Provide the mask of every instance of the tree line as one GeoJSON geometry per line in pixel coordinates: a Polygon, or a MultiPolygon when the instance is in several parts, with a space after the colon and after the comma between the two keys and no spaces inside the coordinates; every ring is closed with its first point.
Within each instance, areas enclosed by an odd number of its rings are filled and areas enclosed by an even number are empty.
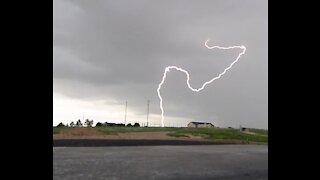
{"type": "MultiPolygon", "coordinates": [[[[74,123],[73,121],[69,124],[67,123],[66,125],[61,122],[55,127],[93,127],[93,120],[86,119],[83,125],[83,123],[82,123],[80,119],[74,123]]],[[[95,127],[105,127],[109,126],[114,127],[140,127],[140,124],[136,122],[133,125],[130,123],[126,125],[122,123],[112,123],[104,122],[106,123],[97,122],[95,127]]]]}

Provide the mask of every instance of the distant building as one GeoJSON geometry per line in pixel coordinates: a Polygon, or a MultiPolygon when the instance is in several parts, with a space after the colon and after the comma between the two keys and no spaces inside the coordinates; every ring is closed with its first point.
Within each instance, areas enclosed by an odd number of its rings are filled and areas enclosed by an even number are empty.
{"type": "Polygon", "coordinates": [[[211,123],[203,122],[190,122],[188,125],[188,127],[195,128],[211,128],[215,126],[211,123]]]}
{"type": "Polygon", "coordinates": [[[248,131],[248,128],[242,127],[240,129],[241,132],[248,131]]]}
{"type": "Polygon", "coordinates": [[[248,128],[244,127],[243,128],[240,124],[240,132],[248,131],[248,128]]]}

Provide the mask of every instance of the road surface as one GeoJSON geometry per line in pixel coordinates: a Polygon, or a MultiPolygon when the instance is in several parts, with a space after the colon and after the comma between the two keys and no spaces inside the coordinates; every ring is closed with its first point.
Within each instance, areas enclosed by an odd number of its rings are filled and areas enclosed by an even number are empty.
{"type": "Polygon", "coordinates": [[[189,179],[238,179],[236,180],[246,179],[259,180],[268,179],[268,145],[185,145],[183,146],[132,146],[110,147],[53,147],[53,180],[87,180],[91,179],[98,180],[116,180],[128,179],[132,180],[165,179],[189,179]]]}

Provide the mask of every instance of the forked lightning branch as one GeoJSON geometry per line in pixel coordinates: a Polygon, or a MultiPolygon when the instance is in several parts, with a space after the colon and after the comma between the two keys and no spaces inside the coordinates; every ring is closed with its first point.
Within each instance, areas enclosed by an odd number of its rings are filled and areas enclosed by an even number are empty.
{"type": "Polygon", "coordinates": [[[189,89],[194,92],[199,92],[202,90],[209,84],[216,80],[221,78],[227,71],[227,70],[231,69],[234,64],[240,59],[241,55],[245,54],[246,48],[245,46],[232,46],[228,47],[214,46],[211,47],[207,45],[209,39],[205,42],[205,46],[209,49],[215,49],[213,48],[225,50],[232,49],[234,49],[239,48],[237,49],[242,49],[242,51],[237,57],[228,67],[224,69],[224,71],[217,76],[206,82],[199,88],[197,89],[192,87],[189,82],[190,80],[190,76],[188,72],[188,71],[176,66],[168,66],[166,67],[163,75],[162,80],[158,86],[157,92],[160,100],[161,118],[161,126],[164,127],[164,117],[163,100],[161,96],[160,90],[165,81],[167,73],[170,72],[171,69],[176,69],[174,70],[180,71],[186,74],[187,78],[186,82],[189,89]]]}

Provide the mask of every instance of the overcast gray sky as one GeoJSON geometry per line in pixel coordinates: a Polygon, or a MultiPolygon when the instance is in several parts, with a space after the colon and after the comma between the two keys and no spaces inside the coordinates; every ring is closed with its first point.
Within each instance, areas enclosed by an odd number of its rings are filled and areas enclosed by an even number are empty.
{"type": "Polygon", "coordinates": [[[268,128],[268,9],[266,0],[140,0],[54,0],[54,42],[53,46],[54,68],[54,87],[53,91],[54,103],[54,126],[60,122],[69,123],[78,119],[87,118],[92,119],[96,122],[124,122],[125,101],[128,101],[127,123],[146,123],[147,100],[150,100],[150,108],[149,125],[161,125],[161,114],[157,92],[158,85],[161,81],[166,66],[175,65],[187,70],[190,74],[190,84],[195,88],[199,88],[205,82],[220,74],[237,57],[241,50],[237,49],[230,50],[208,49],[204,46],[204,42],[210,38],[208,45],[230,46],[243,45],[247,48],[246,52],[232,68],[220,79],[210,84],[202,91],[198,93],[193,92],[187,87],[185,74],[173,70],[168,73],[167,78],[161,90],[165,115],[164,122],[166,126],[186,126],[189,121],[205,121],[221,127],[239,127],[239,125],[257,128],[268,128]]]}

